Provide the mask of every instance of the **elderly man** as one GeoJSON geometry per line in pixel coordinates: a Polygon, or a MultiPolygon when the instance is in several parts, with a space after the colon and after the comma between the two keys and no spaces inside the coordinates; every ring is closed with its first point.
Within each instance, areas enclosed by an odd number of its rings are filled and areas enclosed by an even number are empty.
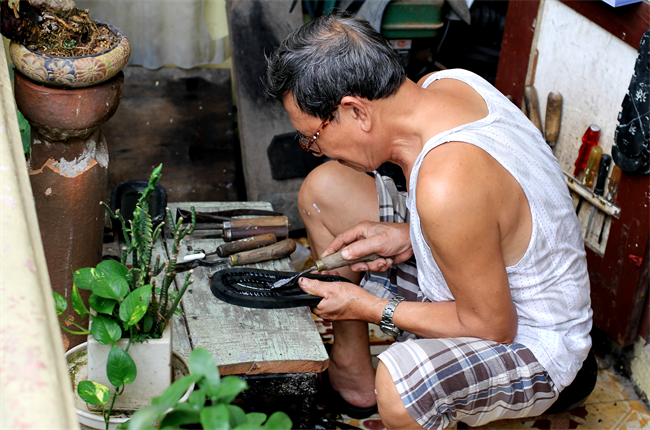
{"type": "Polygon", "coordinates": [[[285,108],[305,150],[332,158],[308,175],[299,194],[299,205],[315,255],[325,256],[341,249],[346,260],[376,253],[386,257],[340,270],[340,274],[357,283],[327,283],[301,278],[300,285],[305,291],[324,298],[313,312],[335,324],[329,376],[331,384],[353,411],[371,411],[375,403],[387,428],[443,428],[460,421],[476,426],[498,418],[532,416],[544,412],[573,380],[590,348],[591,308],[583,240],[561,169],[539,132],[513,104],[480,77],[464,70],[447,70],[425,77],[417,84],[407,78],[388,42],[366,22],[338,13],[316,19],[290,34],[268,61],[266,86],[269,100],[285,108]],[[379,324],[384,331],[401,339],[382,354],[375,376],[368,347],[368,322],[379,324]],[[387,160],[400,166],[407,180],[408,194],[398,192],[390,179],[371,172],[387,160]]]}

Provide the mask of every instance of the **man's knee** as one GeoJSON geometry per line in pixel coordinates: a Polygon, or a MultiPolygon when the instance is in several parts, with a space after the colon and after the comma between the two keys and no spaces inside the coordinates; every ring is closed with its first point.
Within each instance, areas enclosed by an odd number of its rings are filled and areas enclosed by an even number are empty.
{"type": "Polygon", "coordinates": [[[334,161],[330,161],[319,166],[308,175],[301,187],[298,199],[298,205],[302,216],[309,215],[321,215],[336,213],[358,214],[363,219],[378,220],[378,205],[374,178],[364,173],[357,172],[334,161]]]}
{"type": "Polygon", "coordinates": [[[377,395],[377,404],[380,416],[387,429],[418,429],[422,427],[413,419],[404,406],[404,405],[391,376],[386,366],[380,360],[377,370],[375,384],[377,395]]]}

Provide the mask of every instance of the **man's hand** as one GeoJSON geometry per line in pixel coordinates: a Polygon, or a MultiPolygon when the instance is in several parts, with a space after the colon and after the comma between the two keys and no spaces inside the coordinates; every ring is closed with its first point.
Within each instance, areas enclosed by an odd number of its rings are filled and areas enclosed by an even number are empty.
{"type": "Polygon", "coordinates": [[[299,286],[306,292],[323,298],[317,307],[312,308],[313,313],[327,321],[360,320],[378,323],[381,321],[382,312],[388,300],[375,296],[354,284],[346,282],[324,282],[314,279],[302,277],[299,281],[299,286]]]}
{"type": "Polygon", "coordinates": [[[345,260],[352,260],[373,253],[386,257],[394,257],[394,259],[389,258],[381,259],[366,263],[358,263],[350,267],[355,271],[385,271],[394,263],[399,264],[409,259],[413,254],[409,232],[409,225],[405,223],[383,223],[364,221],[336,236],[324,251],[321,257],[332,254],[343,248],[342,255],[345,260]]]}

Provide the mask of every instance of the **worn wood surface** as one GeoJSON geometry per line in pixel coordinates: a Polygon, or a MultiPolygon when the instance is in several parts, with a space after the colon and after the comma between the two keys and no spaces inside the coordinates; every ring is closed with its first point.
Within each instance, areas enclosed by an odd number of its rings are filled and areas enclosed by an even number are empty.
{"type": "MultiPolygon", "coordinates": [[[[319,373],[328,366],[328,357],[310,311],[307,307],[284,309],[251,309],[228,304],[214,297],[210,290],[208,275],[228,266],[224,265],[212,267],[197,267],[193,273],[194,282],[188,289],[182,301],[183,316],[176,316],[174,331],[174,348],[187,357],[192,348],[202,347],[211,352],[222,374],[303,373],[319,373]]],[[[211,211],[240,208],[273,209],[267,202],[194,202],[168,204],[174,214],[177,208],[189,209],[192,204],[197,211],[211,211]]],[[[179,259],[196,249],[203,249],[209,253],[224,242],[219,239],[200,239],[186,238],[181,244],[179,259]]],[[[288,257],[247,266],[270,270],[292,271],[288,257]]],[[[176,281],[178,286],[182,285],[185,274],[178,274],[176,281]]],[[[171,247],[171,239],[167,239],[167,249],[171,247]]]]}

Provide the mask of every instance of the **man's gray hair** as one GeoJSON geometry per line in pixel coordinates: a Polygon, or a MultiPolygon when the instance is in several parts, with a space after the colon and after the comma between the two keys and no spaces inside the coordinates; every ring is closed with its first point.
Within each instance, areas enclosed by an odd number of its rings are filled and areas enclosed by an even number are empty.
{"type": "Polygon", "coordinates": [[[395,93],[406,78],[405,72],[389,43],[365,20],[354,18],[344,13],[332,13],[318,18],[302,26],[289,35],[267,61],[266,94],[267,100],[275,105],[283,106],[283,98],[289,91],[301,110],[309,115],[324,119],[330,114],[345,96],[356,96],[371,100],[385,98],[395,93]]]}

